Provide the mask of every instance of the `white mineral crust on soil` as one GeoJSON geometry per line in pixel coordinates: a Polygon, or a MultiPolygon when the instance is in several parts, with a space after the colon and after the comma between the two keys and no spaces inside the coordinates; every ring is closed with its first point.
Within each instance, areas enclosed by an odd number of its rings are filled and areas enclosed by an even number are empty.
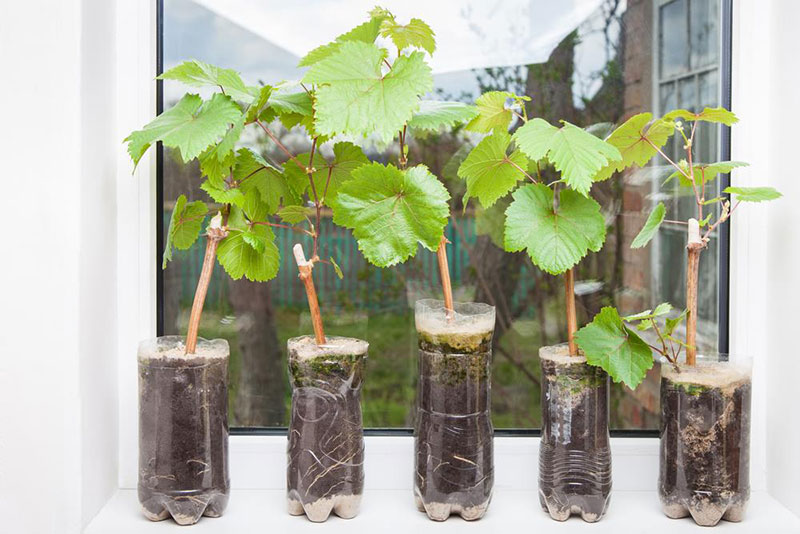
{"type": "Polygon", "coordinates": [[[586,358],[582,353],[575,356],[569,355],[569,348],[567,344],[560,344],[558,345],[542,347],[539,350],[539,354],[540,360],[549,360],[559,364],[573,364],[586,362],[586,358]]]}
{"type": "Polygon", "coordinates": [[[325,345],[318,345],[312,336],[302,336],[304,337],[294,338],[289,341],[289,349],[294,353],[299,360],[312,359],[322,356],[336,356],[359,355],[367,353],[369,342],[354,338],[327,336],[325,345]]]}

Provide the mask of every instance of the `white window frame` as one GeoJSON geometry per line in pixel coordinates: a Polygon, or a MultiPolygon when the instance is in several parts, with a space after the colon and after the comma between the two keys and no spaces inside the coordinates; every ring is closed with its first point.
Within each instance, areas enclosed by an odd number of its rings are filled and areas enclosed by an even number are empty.
{"type": "MultiPolygon", "coordinates": [[[[138,422],[136,348],[139,340],[156,335],[155,301],[156,260],[155,239],[155,158],[151,150],[131,178],[129,159],[120,150],[117,181],[118,305],[118,460],[117,471],[120,491],[102,511],[88,532],[102,532],[108,523],[120,526],[119,531],[144,531],[149,525],[139,517],[136,502],[138,422]],[[136,527],[120,528],[124,525],[107,521],[117,516],[120,506],[140,520],[136,527]]],[[[780,373],[768,373],[778,360],[775,354],[764,357],[769,332],[765,318],[767,314],[768,241],[763,238],[768,223],[761,206],[736,213],[731,236],[731,352],[753,354],[754,360],[751,450],[751,482],[756,506],[751,507],[752,520],[761,521],[759,508],[779,506],[768,490],[787,503],[792,490],[782,469],[783,460],[777,456],[786,444],[767,443],[767,437],[776,438],[782,430],[773,419],[767,419],[768,391],[776,395],[773,384],[781,380],[780,373]]],[[[155,115],[155,1],[121,2],[117,2],[118,107],[117,119],[120,136],[142,125],[155,115]]],[[[766,145],[753,134],[765,120],[758,118],[760,79],[751,73],[769,71],[761,55],[770,48],[759,36],[776,28],[757,0],[737,0],[734,8],[734,109],[749,125],[733,136],[733,158],[760,162],[758,149],[766,145]],[[743,31],[738,21],[748,19],[748,31],[743,31]]],[[[616,520],[604,519],[597,528],[618,528],[629,520],[648,525],[648,530],[664,531],[695,526],[666,520],[659,512],[655,492],[659,446],[656,438],[616,438],[612,440],[615,492],[643,492],[644,513],[620,510],[616,520]]],[[[284,486],[286,436],[233,436],[230,449],[232,486],[247,504],[246,489],[262,490],[278,499],[284,486]]],[[[508,521],[523,525],[544,520],[535,498],[538,438],[496,438],[496,508],[505,509],[500,494],[519,492],[530,505],[510,512],[508,521]]],[[[408,500],[397,502],[397,515],[416,513],[411,503],[411,437],[367,437],[367,491],[407,492],[408,500]]],[[[229,516],[255,518],[262,526],[283,524],[285,518],[263,514],[236,503],[236,492],[228,512],[229,516]]],[[[735,174],[738,186],[764,180],[761,174],[746,170],[735,174]]],[[[780,515],[781,528],[798,529],[800,517],[780,515]]],[[[372,530],[379,525],[357,518],[346,525],[372,530]]],[[[611,509],[619,508],[632,493],[613,497],[611,509]]],[[[209,530],[224,520],[206,520],[202,528],[209,530]]],[[[292,517],[290,525],[305,529],[306,522],[292,517]]],[[[572,520],[561,530],[584,526],[572,520]]],[[[498,529],[498,519],[481,523],[498,529]]],[[[392,523],[395,518],[383,515],[381,524],[392,523]]],[[[408,526],[406,519],[397,519],[397,525],[408,526]]],[[[325,528],[332,528],[345,522],[333,522],[325,528]]],[[[787,444],[800,446],[800,438],[787,444]]],[[[419,522],[420,528],[432,524],[419,522]]]]}

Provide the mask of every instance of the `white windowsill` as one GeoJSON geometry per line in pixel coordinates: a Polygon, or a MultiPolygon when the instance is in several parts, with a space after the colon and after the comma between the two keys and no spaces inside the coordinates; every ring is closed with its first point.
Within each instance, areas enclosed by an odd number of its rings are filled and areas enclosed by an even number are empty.
{"type": "MultiPolygon", "coordinates": [[[[361,511],[357,518],[347,521],[332,516],[322,528],[302,517],[288,516],[285,503],[286,436],[233,436],[230,441],[230,469],[232,489],[229,505],[222,519],[202,518],[192,531],[221,533],[236,532],[304,532],[324,528],[326,532],[384,532],[415,532],[462,528],[466,525],[474,531],[498,533],[506,529],[536,533],[539,527],[565,533],[581,529],[612,533],[697,532],[698,527],[690,519],[671,520],[662,515],[655,489],[658,470],[658,438],[611,438],[613,490],[608,513],[599,523],[590,525],[575,517],[563,524],[553,521],[540,509],[537,492],[539,437],[495,437],[494,442],[495,468],[495,488],[493,500],[486,516],[480,521],[468,523],[455,516],[441,525],[430,520],[414,506],[411,487],[413,468],[413,437],[365,437],[365,485],[361,511]]],[[[118,491],[84,531],[88,534],[125,533],[144,533],[181,528],[170,520],[152,523],[141,515],[134,481],[118,491]]],[[[727,532],[758,533],[800,533],[800,519],[755,484],[745,521],[738,524],[723,522],[718,526],[727,532]]]]}
{"type": "MultiPolygon", "coordinates": [[[[291,532],[298,534],[305,532],[347,533],[404,532],[452,532],[466,528],[474,532],[542,532],[546,530],[565,534],[570,532],[619,533],[697,532],[700,528],[689,519],[671,520],[662,514],[654,491],[646,492],[624,491],[614,492],[606,515],[599,523],[589,524],[576,517],[562,523],[555,522],[540,509],[536,491],[497,490],[486,516],[479,521],[468,523],[455,515],[443,523],[433,522],[415,508],[411,490],[378,490],[364,493],[360,515],[351,520],[343,520],[333,516],[322,526],[308,521],[305,517],[288,516],[285,505],[285,493],[281,490],[241,490],[232,491],[229,507],[222,518],[203,518],[192,528],[192,532],[205,533],[291,532]]],[[[170,520],[152,524],[139,513],[136,490],[120,490],[87,528],[86,534],[134,534],[183,529],[170,520]]],[[[782,534],[800,532],[800,519],[764,492],[752,493],[748,514],[742,523],[721,522],[717,527],[727,532],[782,534]]]]}

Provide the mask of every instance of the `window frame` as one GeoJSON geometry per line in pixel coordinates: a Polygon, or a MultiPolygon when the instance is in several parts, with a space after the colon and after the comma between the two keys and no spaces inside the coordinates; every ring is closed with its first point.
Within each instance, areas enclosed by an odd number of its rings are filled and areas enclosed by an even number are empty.
{"type": "MultiPolygon", "coordinates": [[[[162,209],[164,197],[163,190],[164,151],[160,141],[155,150],[155,251],[155,330],[157,337],[164,334],[164,273],[162,267],[164,243],[163,237],[164,225],[162,209]]],[[[694,76],[696,84],[699,75],[715,68],[719,68],[720,105],[730,109],[731,103],[732,12],[734,0],[720,0],[720,34],[721,46],[718,67],[705,67],[674,78],[675,84],[680,77],[694,76]]],[[[719,271],[717,297],[718,305],[718,351],[726,354],[729,350],[729,291],[730,251],[729,225],[720,225],[719,240],[719,271]]],[[[155,0],[155,65],[156,76],[163,72],[164,11],[164,0],[155,0]]],[[[654,104],[658,106],[659,75],[658,71],[659,57],[657,53],[659,38],[658,15],[660,6],[675,0],[651,0],[653,7],[653,90],[654,104]]],[[[288,431],[287,427],[230,427],[231,436],[286,436],[288,431]]],[[[659,435],[658,429],[613,429],[609,431],[613,438],[653,438],[659,435]]],[[[413,428],[393,428],[367,427],[363,430],[366,436],[413,436],[413,428]]],[[[541,437],[541,428],[501,428],[494,431],[496,436],[511,437],[541,437]]],[[[730,159],[730,128],[722,125],[718,139],[721,160],[730,159]]],[[[156,79],[155,88],[156,115],[163,111],[163,80],[156,79]]],[[[729,185],[729,175],[720,175],[719,180],[721,190],[729,185]]]]}

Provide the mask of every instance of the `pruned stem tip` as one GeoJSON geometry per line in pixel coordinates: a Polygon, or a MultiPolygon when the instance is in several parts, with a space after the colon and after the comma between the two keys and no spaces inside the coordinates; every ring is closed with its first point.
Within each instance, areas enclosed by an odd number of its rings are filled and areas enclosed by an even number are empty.
{"type": "Polygon", "coordinates": [[[297,243],[293,248],[295,260],[298,266],[299,276],[304,285],[307,296],[316,342],[319,346],[326,343],[319,305],[312,274],[313,266],[313,262],[307,261],[301,244],[297,243]]]}

